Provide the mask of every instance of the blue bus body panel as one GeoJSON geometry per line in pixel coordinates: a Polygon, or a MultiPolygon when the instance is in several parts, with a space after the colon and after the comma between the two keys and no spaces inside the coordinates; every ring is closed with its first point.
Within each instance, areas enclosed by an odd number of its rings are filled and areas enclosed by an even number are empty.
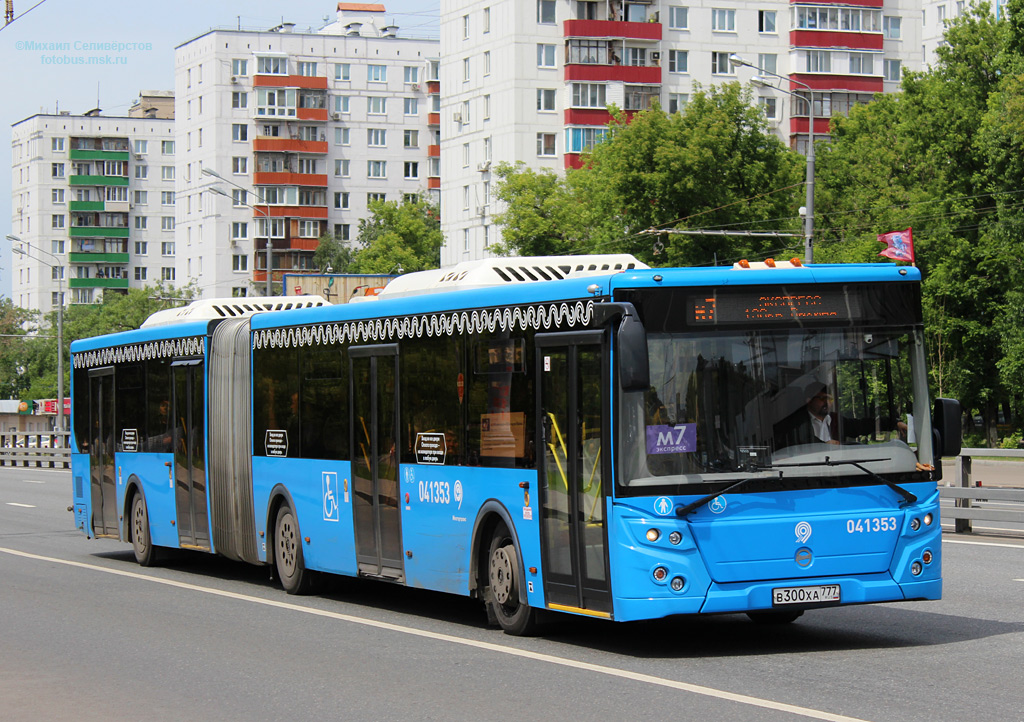
{"type": "Polygon", "coordinates": [[[164,325],[81,339],[72,342],[70,350],[72,354],[125,345],[143,343],[169,339],[208,335],[211,321],[205,320],[164,325]]]}
{"type": "MultiPolygon", "coordinates": [[[[469,593],[472,534],[479,509],[492,499],[505,508],[514,527],[512,531],[518,538],[524,569],[541,568],[538,501],[536,497],[537,473],[531,470],[411,464],[400,466],[403,547],[413,555],[405,559],[406,585],[465,595],[469,593]],[[528,484],[528,490],[519,486],[524,482],[528,484]]],[[[527,573],[528,598],[531,605],[544,607],[543,589],[539,576],[527,573]]]]}
{"type": "Polygon", "coordinates": [[[270,501],[275,489],[284,489],[291,501],[303,541],[304,564],[310,569],[340,574],[355,575],[357,571],[354,544],[351,474],[349,462],[326,460],[266,457],[252,457],[253,496],[256,531],[259,537],[258,547],[261,561],[267,561],[268,557],[265,540],[276,519],[268,518],[270,501]]]}
{"type": "Polygon", "coordinates": [[[121,452],[114,455],[118,473],[118,498],[125,513],[122,528],[122,538],[126,539],[131,510],[124,507],[124,499],[128,486],[134,482],[141,486],[146,502],[152,543],[157,546],[179,547],[175,490],[170,468],[164,464],[174,462],[174,455],[170,453],[140,453],[121,452]]]}
{"type": "MultiPolygon", "coordinates": [[[[93,536],[90,521],[92,517],[91,498],[91,466],[89,454],[73,452],[71,456],[72,488],[75,522],[75,526],[89,537],[93,536]]],[[[78,448],[72,445],[72,449],[78,448]]]]}
{"type": "Polygon", "coordinates": [[[901,497],[885,486],[725,495],[714,508],[706,504],[683,521],[674,515],[675,506],[693,501],[694,497],[668,497],[671,505],[658,504],[665,497],[628,499],[611,505],[610,514],[615,532],[610,548],[616,620],[630,620],[693,612],[733,612],[772,608],[772,588],[840,583],[842,604],[913,599],[938,599],[941,595],[941,533],[939,521],[939,493],[931,481],[903,485],[920,498],[916,503],[900,509],[901,497]],[[911,566],[928,549],[934,557],[918,577],[911,574],[911,566]],[[685,579],[684,589],[675,593],[668,584],[676,575],[685,579]],[[669,570],[665,580],[656,582],[652,572],[659,565],[669,570]],[[911,519],[922,520],[930,512],[932,523],[913,530],[911,519]],[[645,532],[654,526],[662,533],[656,542],[648,542],[645,532]],[[668,537],[673,530],[682,533],[682,543],[672,546],[668,537]]]}

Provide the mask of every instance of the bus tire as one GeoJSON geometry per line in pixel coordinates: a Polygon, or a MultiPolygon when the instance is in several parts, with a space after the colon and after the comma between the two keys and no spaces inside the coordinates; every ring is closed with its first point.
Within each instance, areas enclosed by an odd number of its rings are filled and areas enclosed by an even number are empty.
{"type": "Polygon", "coordinates": [[[309,593],[312,585],[312,572],[305,569],[301,543],[301,537],[297,521],[289,506],[283,505],[279,508],[276,518],[274,540],[274,558],[276,570],[283,589],[289,594],[300,595],[309,593]]]}
{"type": "Polygon", "coordinates": [[[486,596],[488,608],[488,618],[493,617],[506,634],[517,636],[528,636],[537,632],[537,611],[526,604],[520,602],[519,591],[520,583],[519,576],[518,553],[510,534],[504,524],[499,524],[490,543],[487,560],[489,590],[486,596]]]}
{"type": "Polygon", "coordinates": [[[142,493],[136,493],[132,501],[130,534],[135,558],[140,566],[147,567],[154,566],[157,561],[157,553],[151,539],[147,507],[142,493]]]}
{"type": "Polygon", "coordinates": [[[767,610],[747,612],[747,615],[754,623],[762,625],[780,625],[792,623],[804,614],[803,610],[769,611],[767,610]]]}

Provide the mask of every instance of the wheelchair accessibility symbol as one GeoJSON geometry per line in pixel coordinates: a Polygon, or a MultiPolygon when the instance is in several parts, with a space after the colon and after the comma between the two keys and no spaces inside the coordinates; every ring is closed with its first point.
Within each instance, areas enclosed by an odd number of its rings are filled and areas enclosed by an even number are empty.
{"type": "Polygon", "coordinates": [[[323,472],[322,476],[324,520],[337,522],[340,521],[340,512],[337,497],[338,488],[336,472],[323,472]]]}
{"type": "Polygon", "coordinates": [[[719,496],[714,498],[708,505],[709,509],[716,514],[720,514],[726,509],[727,503],[724,497],[719,496]]]}

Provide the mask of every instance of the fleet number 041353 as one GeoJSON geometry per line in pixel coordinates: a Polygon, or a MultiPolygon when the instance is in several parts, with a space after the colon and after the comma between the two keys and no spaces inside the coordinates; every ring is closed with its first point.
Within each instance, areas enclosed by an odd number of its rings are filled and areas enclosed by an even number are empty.
{"type": "Polygon", "coordinates": [[[875,518],[866,518],[848,519],[846,524],[848,533],[852,534],[859,533],[885,532],[897,530],[897,521],[895,517],[877,517],[875,518]]]}

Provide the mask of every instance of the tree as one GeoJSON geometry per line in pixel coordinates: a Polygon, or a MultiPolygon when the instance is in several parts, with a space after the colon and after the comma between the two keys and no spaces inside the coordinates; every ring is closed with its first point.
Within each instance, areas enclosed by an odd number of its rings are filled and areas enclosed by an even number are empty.
{"type": "Polygon", "coordinates": [[[349,267],[350,272],[364,274],[390,274],[399,266],[406,272],[417,271],[440,267],[440,249],[443,243],[438,208],[425,201],[417,199],[401,203],[390,201],[374,201],[369,204],[370,218],[360,220],[357,241],[359,246],[349,267]]]}
{"type": "Polygon", "coordinates": [[[355,256],[355,251],[351,246],[332,234],[326,233],[319,238],[319,243],[313,257],[314,264],[322,273],[327,273],[329,268],[332,273],[348,273],[355,256]]]}
{"type": "Polygon", "coordinates": [[[26,328],[34,328],[35,313],[17,306],[8,298],[1,298],[0,303],[0,398],[22,398],[27,396],[28,385],[31,377],[26,375],[33,364],[33,360],[39,352],[37,348],[42,339],[26,335],[26,328]]]}

